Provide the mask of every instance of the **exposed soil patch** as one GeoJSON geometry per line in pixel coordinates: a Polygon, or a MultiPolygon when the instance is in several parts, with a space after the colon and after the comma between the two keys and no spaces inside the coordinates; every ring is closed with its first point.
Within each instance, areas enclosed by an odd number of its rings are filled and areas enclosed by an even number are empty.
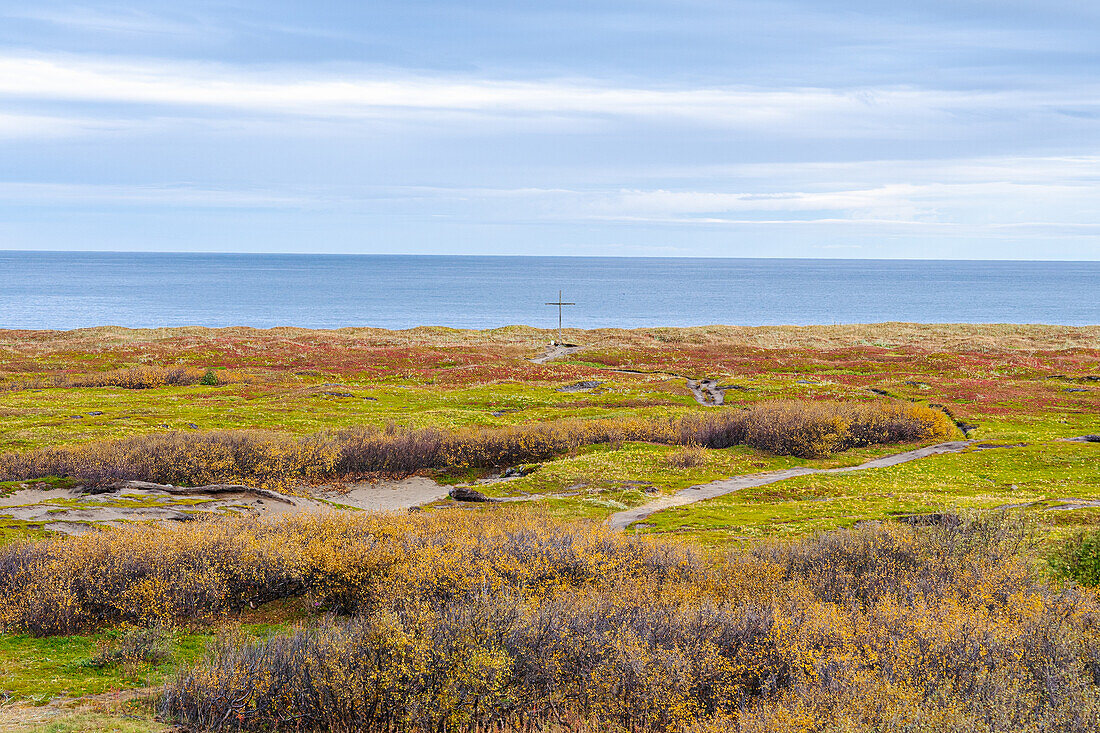
{"type": "Polygon", "coordinates": [[[555,359],[563,357],[580,351],[582,347],[570,344],[562,344],[564,345],[549,346],[543,355],[530,359],[531,363],[544,364],[555,359]]]}
{"type": "Polygon", "coordinates": [[[400,511],[445,498],[448,489],[427,478],[411,477],[398,481],[364,482],[337,489],[311,488],[312,497],[296,496],[244,485],[220,484],[196,487],[183,487],[136,481],[118,482],[89,494],[80,489],[21,489],[0,498],[0,516],[36,525],[46,530],[67,534],[79,534],[100,526],[118,526],[133,522],[190,521],[208,514],[249,514],[255,516],[275,516],[289,512],[315,512],[339,510],[340,506],[373,511],[400,511]]]}
{"type": "Polygon", "coordinates": [[[687,379],[686,382],[688,387],[692,392],[697,402],[704,405],[713,406],[721,406],[724,402],[724,396],[725,388],[720,386],[718,382],[709,379],[697,380],[687,379]]]}

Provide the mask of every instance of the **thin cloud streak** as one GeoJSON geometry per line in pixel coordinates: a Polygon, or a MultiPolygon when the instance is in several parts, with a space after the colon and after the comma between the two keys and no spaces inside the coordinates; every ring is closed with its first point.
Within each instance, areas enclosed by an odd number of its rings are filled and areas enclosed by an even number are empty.
{"type": "Polygon", "coordinates": [[[1100,212],[1087,206],[1100,198],[1100,182],[1089,185],[1038,183],[1024,185],[994,181],[982,183],[913,185],[894,184],[871,188],[822,192],[776,191],[765,193],[739,193],[715,191],[439,188],[410,186],[349,189],[217,189],[184,184],[167,186],[90,185],[8,182],[0,183],[0,206],[78,208],[89,207],[286,210],[295,209],[373,217],[409,216],[447,218],[474,223],[600,223],[625,226],[672,225],[749,228],[770,227],[852,227],[951,233],[983,238],[999,236],[1073,238],[1092,237],[1100,232],[1100,212]]]}
{"type": "Polygon", "coordinates": [[[414,76],[400,71],[380,71],[350,75],[310,74],[286,69],[262,73],[224,65],[114,62],[96,58],[0,56],[0,96],[12,99],[218,108],[256,113],[328,117],[378,118],[389,114],[447,111],[480,113],[489,116],[542,114],[660,118],[724,126],[755,127],[841,120],[851,133],[865,134],[874,128],[909,126],[966,115],[1039,111],[1058,115],[1065,108],[1100,114],[1100,85],[1078,88],[1023,91],[958,91],[896,87],[866,89],[640,88],[590,82],[493,80],[453,76],[439,77],[414,76]]]}

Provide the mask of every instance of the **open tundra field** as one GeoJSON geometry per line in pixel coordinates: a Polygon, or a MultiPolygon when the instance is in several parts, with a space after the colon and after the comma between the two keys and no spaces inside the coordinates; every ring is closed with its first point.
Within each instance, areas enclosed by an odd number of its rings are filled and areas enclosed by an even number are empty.
{"type": "Polygon", "coordinates": [[[1100,606],[1090,583],[1100,578],[1100,540],[1100,412],[1100,327],[881,324],[864,326],[566,331],[567,347],[546,347],[556,333],[519,326],[476,332],[447,329],[88,329],[65,332],[0,331],[0,730],[159,730],[175,723],[193,730],[531,730],[1091,730],[1100,724],[1100,606]]]}

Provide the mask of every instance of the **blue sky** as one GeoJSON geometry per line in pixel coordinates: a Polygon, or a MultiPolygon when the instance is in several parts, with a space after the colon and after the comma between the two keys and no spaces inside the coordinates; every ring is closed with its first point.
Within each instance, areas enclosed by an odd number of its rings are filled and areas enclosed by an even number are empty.
{"type": "Polygon", "coordinates": [[[1083,0],[966,0],[890,3],[878,1],[484,2],[374,1],[65,2],[0,0],[0,249],[19,249],[1003,259],[1100,259],[1100,4],[1083,0]]]}

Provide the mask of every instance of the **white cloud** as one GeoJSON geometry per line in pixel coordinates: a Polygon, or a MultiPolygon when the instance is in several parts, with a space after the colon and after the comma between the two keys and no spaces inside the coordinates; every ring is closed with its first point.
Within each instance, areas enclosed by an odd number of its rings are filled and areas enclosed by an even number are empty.
{"type": "Polygon", "coordinates": [[[225,65],[111,61],[89,57],[0,56],[0,96],[12,99],[202,107],[270,114],[363,118],[443,111],[493,116],[532,115],[653,117],[730,127],[761,128],[814,125],[803,131],[822,136],[839,133],[859,135],[871,130],[894,132],[972,114],[1015,113],[1065,107],[1100,111],[1100,88],[1029,91],[962,92],[908,88],[855,89],[799,88],[794,89],[627,87],[591,82],[554,80],[514,81],[449,76],[429,77],[394,71],[376,71],[351,74],[303,73],[301,69],[271,69],[260,71],[225,65]]]}
{"type": "Polygon", "coordinates": [[[810,191],[735,192],[711,190],[599,190],[519,188],[363,187],[359,188],[225,189],[186,185],[85,185],[9,182],[0,184],[0,205],[39,206],[60,208],[90,206],[265,209],[280,210],[299,208],[387,218],[408,216],[474,222],[550,224],[596,222],[622,226],[679,225],[737,228],[783,227],[895,231],[962,234],[973,237],[1062,238],[1095,237],[1100,231],[1100,181],[1069,184],[1051,181],[1024,184],[988,181],[963,183],[895,183],[873,187],[810,191]]]}
{"type": "Polygon", "coordinates": [[[126,206],[163,206],[189,208],[283,208],[319,205],[320,201],[313,196],[290,192],[220,189],[190,186],[86,184],[67,184],[24,182],[0,182],[0,204],[55,206],[117,205],[126,206]]]}

